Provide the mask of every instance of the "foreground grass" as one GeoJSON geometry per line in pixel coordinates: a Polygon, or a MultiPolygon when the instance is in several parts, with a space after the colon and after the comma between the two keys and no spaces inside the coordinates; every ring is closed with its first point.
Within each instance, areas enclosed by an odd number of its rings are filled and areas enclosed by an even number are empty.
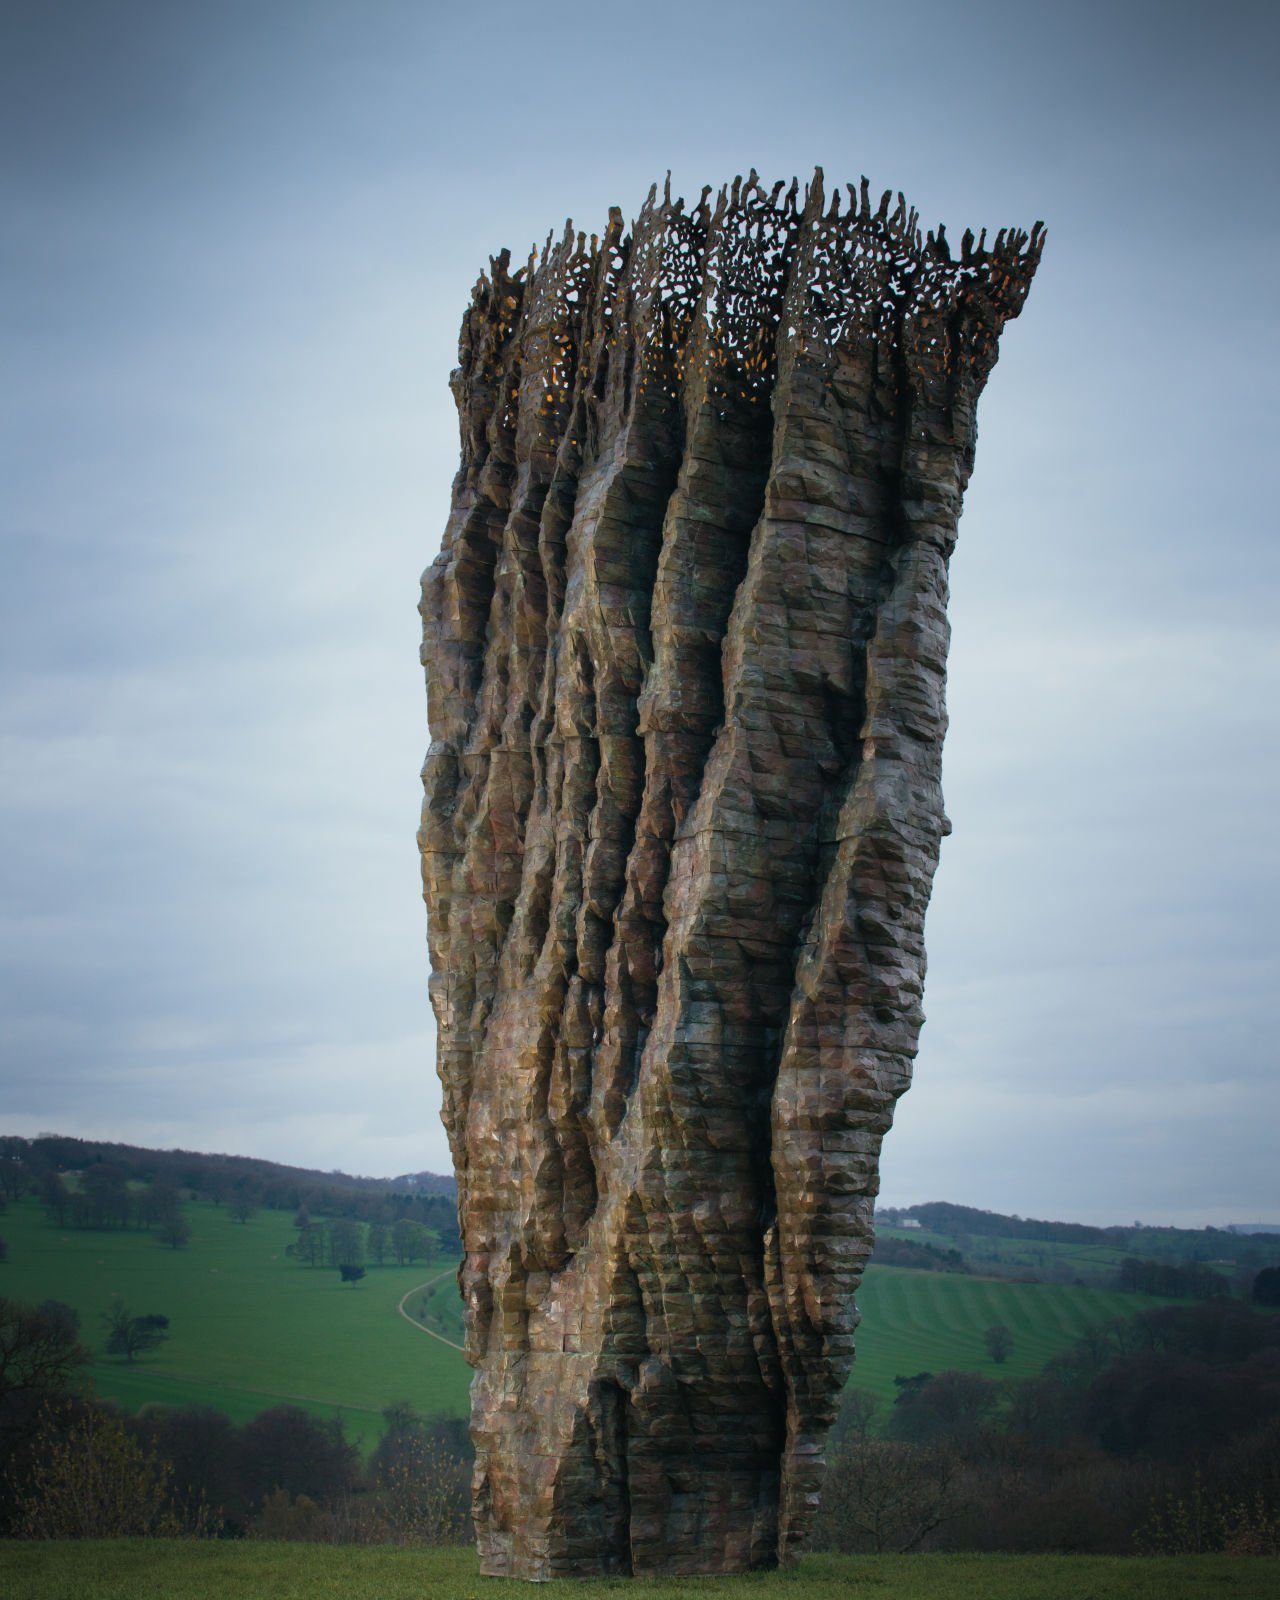
{"type": "MultiPolygon", "coordinates": [[[[223,1600],[500,1600],[531,1594],[528,1583],[481,1579],[471,1550],[344,1547],[270,1543],[119,1540],[54,1543],[0,1543],[0,1591],[10,1600],[223,1600]]],[[[717,1600],[840,1600],[861,1594],[868,1600],[1204,1600],[1208,1596],[1245,1600],[1271,1600],[1280,1590],[1280,1558],[1206,1556],[1187,1558],[1126,1558],[1079,1556],[950,1556],[860,1557],[810,1556],[790,1571],[736,1578],[572,1581],[551,1585],[551,1592],[576,1600],[629,1594],[636,1600],[674,1600],[694,1594],[717,1600]]]]}

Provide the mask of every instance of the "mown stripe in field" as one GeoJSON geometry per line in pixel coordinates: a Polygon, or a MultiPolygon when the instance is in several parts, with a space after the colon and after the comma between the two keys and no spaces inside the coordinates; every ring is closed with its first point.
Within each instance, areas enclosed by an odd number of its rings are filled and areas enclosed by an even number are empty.
{"type": "Polygon", "coordinates": [[[1036,1284],[879,1266],[871,1265],[858,1298],[862,1319],[857,1338],[858,1351],[851,1382],[890,1403],[896,1394],[894,1377],[951,1369],[978,1371],[999,1379],[1029,1376],[1068,1347],[1089,1327],[1135,1313],[1157,1302],[1120,1292],[1053,1284],[1036,1284]],[[983,1343],[983,1330],[1000,1322],[1014,1333],[1014,1350],[1005,1364],[992,1363],[983,1343]]]}

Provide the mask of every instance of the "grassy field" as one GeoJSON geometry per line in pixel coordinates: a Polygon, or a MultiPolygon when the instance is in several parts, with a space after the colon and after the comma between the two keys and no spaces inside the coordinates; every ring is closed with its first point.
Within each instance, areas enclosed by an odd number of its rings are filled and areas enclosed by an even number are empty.
{"type": "Polygon", "coordinates": [[[30,1201],[11,1207],[0,1223],[11,1257],[0,1270],[0,1294],[35,1302],[51,1297],[72,1304],[81,1314],[83,1338],[93,1347],[101,1344],[100,1314],[117,1292],[135,1314],[157,1311],[171,1317],[170,1339],[132,1365],[100,1354],[91,1372],[96,1392],[133,1410],[146,1402],[213,1405],[240,1422],[273,1405],[293,1402],[322,1415],[342,1414],[350,1435],[366,1446],[377,1440],[382,1406],[407,1398],[423,1414],[465,1415],[470,1371],[460,1354],[412,1327],[395,1309],[405,1292],[444,1271],[451,1291],[452,1262],[371,1268],[358,1287],[343,1286],[335,1270],[305,1267],[284,1257],[294,1233],[288,1213],[262,1211],[242,1225],[210,1203],[186,1207],[193,1232],[189,1246],[172,1251],[146,1233],[77,1231],[49,1225],[40,1207],[30,1201]]]}
{"type": "Polygon", "coordinates": [[[1040,1370],[1051,1357],[1066,1349],[1089,1327],[1161,1303],[1144,1296],[1067,1285],[1035,1284],[872,1265],[857,1299],[863,1318],[857,1337],[857,1355],[852,1382],[890,1402],[895,1394],[894,1376],[950,1369],[978,1371],[993,1377],[1026,1377],[1040,1370]],[[982,1340],[985,1328],[1002,1323],[1011,1329],[1015,1345],[1008,1359],[998,1366],[990,1360],[982,1340]]]}
{"type": "MultiPolygon", "coordinates": [[[[423,1414],[465,1415],[470,1374],[461,1354],[411,1326],[396,1310],[403,1296],[435,1277],[432,1288],[407,1294],[406,1310],[448,1340],[461,1341],[461,1317],[450,1262],[371,1268],[357,1288],[342,1286],[336,1271],[303,1266],[284,1257],[294,1231],[287,1213],[263,1211],[242,1225],[211,1204],[190,1204],[191,1244],[175,1252],[142,1232],[83,1232],[52,1226],[33,1200],[13,1206],[0,1222],[11,1256],[0,1270],[0,1293],[30,1301],[58,1298],[79,1309],[86,1341],[100,1344],[99,1315],[117,1292],[135,1314],[157,1311],[172,1318],[169,1342],[132,1365],[100,1355],[91,1374],[99,1393],[133,1410],[147,1402],[214,1405],[239,1422],[272,1405],[295,1402],[323,1415],[342,1414],[351,1436],[367,1447],[378,1437],[381,1407],[406,1398],[423,1414]]],[[[853,1382],[891,1403],[894,1376],[956,1368],[1014,1377],[1032,1374],[1090,1325],[1134,1312],[1153,1302],[1115,1292],[872,1266],[859,1297],[863,1316],[853,1382]],[[1002,1367],[992,1364],[982,1343],[983,1330],[1002,1322],[1014,1332],[1014,1352],[1002,1367]]]]}
{"type": "MultiPolygon", "coordinates": [[[[290,1545],[250,1542],[121,1541],[47,1544],[0,1543],[0,1592],[14,1600],[220,1600],[229,1595],[287,1600],[511,1600],[531,1594],[528,1583],[479,1578],[475,1554],[468,1550],[290,1545]]],[[[811,1556],[789,1571],[737,1578],[570,1580],[543,1587],[539,1593],[591,1600],[607,1594],[642,1600],[685,1600],[692,1594],[724,1600],[844,1600],[860,1594],[879,1600],[1203,1600],[1210,1595],[1228,1600],[1270,1600],[1280,1589],[1280,1558],[1206,1556],[1187,1558],[952,1556],[866,1557],[811,1556]]]]}

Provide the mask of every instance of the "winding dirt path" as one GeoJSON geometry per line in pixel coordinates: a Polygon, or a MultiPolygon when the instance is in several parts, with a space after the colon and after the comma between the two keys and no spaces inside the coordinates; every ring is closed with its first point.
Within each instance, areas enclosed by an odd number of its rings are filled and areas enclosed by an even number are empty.
{"type": "Polygon", "coordinates": [[[406,1302],[411,1296],[424,1290],[428,1290],[443,1280],[454,1276],[456,1269],[451,1267],[444,1270],[423,1283],[409,1289],[402,1297],[397,1307],[398,1313],[416,1329],[450,1348],[465,1354],[464,1347],[416,1321],[405,1309],[406,1302]]]}

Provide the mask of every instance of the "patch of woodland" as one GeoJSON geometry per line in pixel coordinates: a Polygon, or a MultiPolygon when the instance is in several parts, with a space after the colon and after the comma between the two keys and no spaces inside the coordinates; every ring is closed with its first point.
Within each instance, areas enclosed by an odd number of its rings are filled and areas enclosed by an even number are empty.
{"type": "Polygon", "coordinates": [[[814,1537],[814,1548],[843,1552],[965,1551],[1189,1554],[1216,1551],[1243,1554],[1280,1554],[1280,1319],[1220,1297],[1198,1305],[1160,1307],[1094,1329],[1038,1376],[998,1381],[970,1371],[903,1375],[888,1415],[878,1416],[874,1396],[851,1389],[830,1440],[826,1486],[814,1537]]]}
{"type": "Polygon", "coordinates": [[[890,1260],[885,1246],[909,1243],[960,1254],[968,1271],[1029,1282],[1053,1282],[1108,1288],[1179,1299],[1208,1299],[1235,1292],[1247,1298],[1258,1273],[1280,1268],[1280,1233],[1209,1227],[1194,1229],[1134,1224],[1104,1227],[1005,1214],[947,1202],[929,1202],[907,1207],[877,1207],[876,1220],[881,1229],[917,1228],[933,1236],[930,1240],[892,1240],[882,1231],[877,1241],[875,1259],[885,1265],[924,1265],[921,1258],[890,1260]]]}
{"type": "MultiPolygon", "coordinates": [[[[384,1410],[382,1437],[366,1459],[346,1436],[341,1419],[318,1417],[295,1405],[271,1407],[240,1426],[212,1407],[149,1404],[130,1416],[93,1397],[85,1376],[93,1353],[81,1339],[76,1310],[53,1300],[38,1306],[0,1297],[0,1537],[65,1539],[140,1536],[269,1537],[368,1543],[450,1543],[465,1538],[472,1456],[465,1422],[455,1418],[423,1418],[404,1402],[384,1410]]],[[[165,1317],[133,1317],[115,1302],[103,1319],[113,1337],[136,1327],[162,1338],[165,1317]]]]}
{"type": "Polygon", "coordinates": [[[1114,1249],[1151,1259],[1211,1261],[1225,1254],[1256,1262],[1280,1260],[1280,1233],[1240,1233],[1228,1228],[1207,1227],[1195,1229],[1133,1224],[1100,1226],[1027,1217],[990,1211],[949,1202],[928,1202],[906,1207],[877,1206],[877,1222],[893,1226],[914,1226],[955,1239],[970,1237],[1114,1249]]]}
{"type": "Polygon", "coordinates": [[[161,1243],[180,1249],[191,1237],[182,1209],[184,1201],[200,1198],[222,1208],[238,1222],[248,1223],[259,1209],[280,1210],[317,1222],[344,1222],[368,1231],[408,1222],[427,1232],[447,1254],[460,1253],[454,1181],[425,1173],[408,1175],[400,1182],[315,1173],[250,1158],[205,1155],[181,1151],[159,1151],[48,1135],[33,1139],[0,1137],[0,1205],[32,1195],[41,1202],[51,1223],[61,1228],[103,1231],[150,1230],[161,1243]]]}
{"type": "Polygon", "coordinates": [[[338,1543],[452,1544],[469,1538],[468,1511],[471,1454],[465,1423],[453,1418],[423,1419],[407,1403],[386,1408],[382,1438],[364,1460],[338,1419],[317,1417],[296,1406],[273,1406],[240,1426],[212,1407],[145,1405],[137,1415],[126,1415],[77,1388],[74,1380],[88,1353],[73,1346],[65,1350],[64,1370],[0,1395],[0,1537],[39,1539],[139,1537],[202,1537],[292,1539],[338,1543]]]}
{"type": "Polygon", "coordinates": [[[959,1250],[882,1235],[877,1238],[872,1259],[878,1265],[957,1273],[970,1273],[972,1269],[959,1250]]]}
{"type": "MultiPolygon", "coordinates": [[[[1098,1553],[1280,1553],[1280,1319],[1227,1299],[1197,1305],[1161,1307],[1096,1328],[1034,1378],[1009,1382],[966,1371],[902,1375],[888,1415],[878,1415],[874,1397],[852,1388],[829,1443],[829,1470],[814,1546],[852,1554],[918,1550],[1098,1553]]],[[[272,1407],[240,1426],[213,1408],[149,1405],[131,1417],[93,1399],[83,1384],[90,1357],[71,1308],[0,1300],[0,1537],[61,1538],[139,1535],[249,1537],[356,1543],[448,1543],[466,1539],[470,1449],[463,1421],[421,1418],[407,1403],[387,1408],[379,1443],[364,1460],[338,1421],[291,1406],[272,1407]]]]}

